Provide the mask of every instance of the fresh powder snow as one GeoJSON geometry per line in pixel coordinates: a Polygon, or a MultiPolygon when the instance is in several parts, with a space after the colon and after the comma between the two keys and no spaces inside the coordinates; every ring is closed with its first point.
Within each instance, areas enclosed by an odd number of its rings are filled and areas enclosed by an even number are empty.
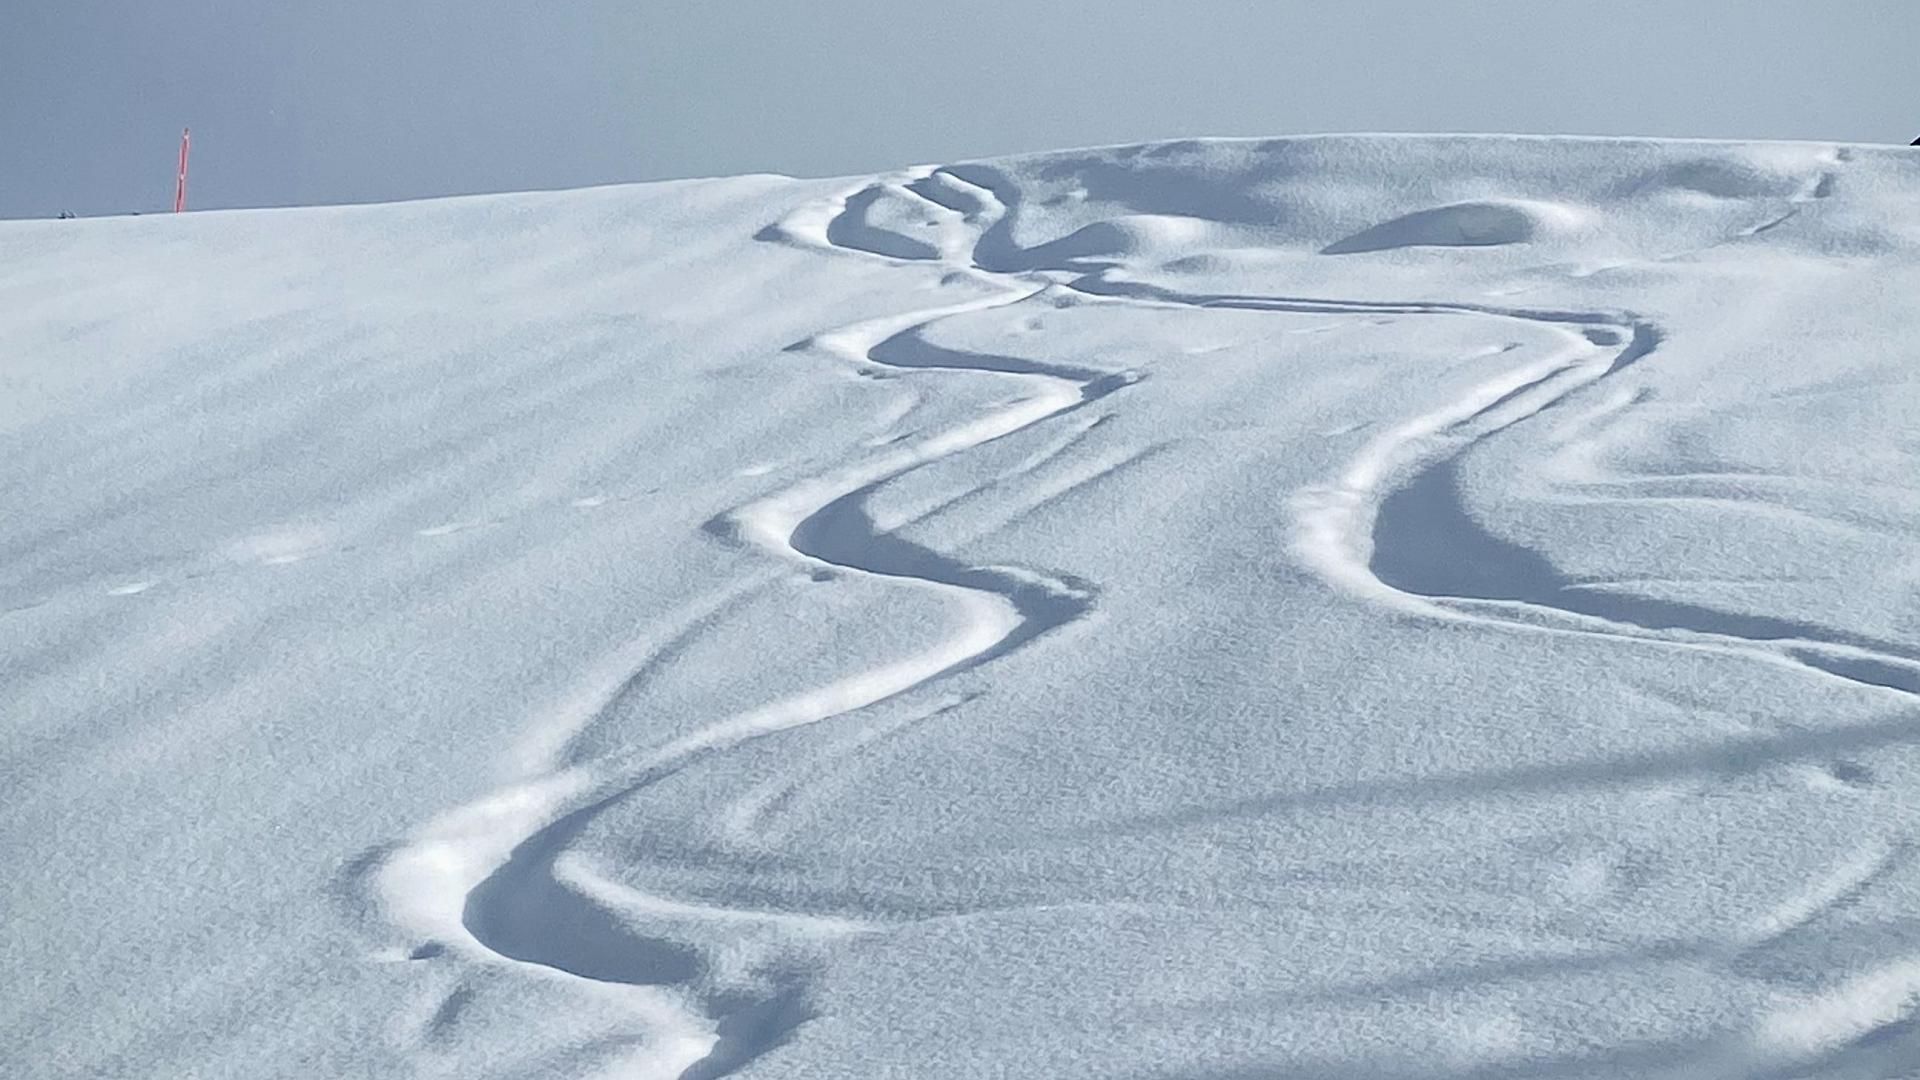
{"type": "Polygon", "coordinates": [[[515,1077],[1253,1080],[1920,1077],[1920,151],[1896,148],[1553,138],[1356,136],[1184,142],[1052,153],[830,181],[761,176],[402,204],[0,224],[0,665],[4,665],[0,1074],[12,1077],[515,1077]]]}

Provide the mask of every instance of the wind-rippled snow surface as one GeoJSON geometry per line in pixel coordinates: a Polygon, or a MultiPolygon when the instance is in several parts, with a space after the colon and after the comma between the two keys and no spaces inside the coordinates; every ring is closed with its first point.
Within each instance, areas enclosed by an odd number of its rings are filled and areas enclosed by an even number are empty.
{"type": "Polygon", "coordinates": [[[1085,1078],[1129,1080],[1915,1077],[1920,1062],[1920,151],[1823,146],[1512,138],[1338,137],[1177,143],[1041,155],[827,182],[761,177],[380,206],[0,226],[0,670],[4,670],[0,1073],[10,1076],[1085,1078]]]}

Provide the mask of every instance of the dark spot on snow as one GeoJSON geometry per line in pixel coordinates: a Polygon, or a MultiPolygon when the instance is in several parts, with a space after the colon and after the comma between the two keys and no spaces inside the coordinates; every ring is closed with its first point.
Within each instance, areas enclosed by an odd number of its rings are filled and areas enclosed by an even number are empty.
{"type": "Polygon", "coordinates": [[[1827,772],[1836,780],[1849,786],[1862,787],[1870,785],[1874,779],[1873,773],[1867,767],[1856,762],[1845,760],[1837,760],[1828,765],[1827,772]]]}

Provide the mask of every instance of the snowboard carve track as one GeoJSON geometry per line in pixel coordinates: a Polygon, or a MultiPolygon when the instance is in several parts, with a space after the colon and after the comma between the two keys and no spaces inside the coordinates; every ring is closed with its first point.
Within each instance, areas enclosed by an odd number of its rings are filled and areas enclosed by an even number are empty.
{"type": "Polygon", "coordinates": [[[1453,466],[1470,447],[1655,354],[1664,338],[1657,324],[1628,312],[1539,309],[1418,300],[1396,302],[1277,296],[1194,294],[1112,280],[1082,264],[1051,266],[1010,242],[1007,219],[1019,196],[987,168],[919,169],[874,181],[797,211],[758,237],[835,255],[948,269],[947,281],[980,287],[975,297],[827,331],[798,344],[862,370],[934,371],[1019,381],[1026,395],[948,430],[882,446],[862,461],[794,484],[715,519],[710,534],[755,548],[791,566],[876,579],[940,597],[965,617],[962,631],[933,648],[724,718],[663,745],[558,768],[449,813],[385,855],[373,874],[399,924],[423,939],[442,941],[474,963],[516,966],[537,977],[567,979],[623,1000],[651,1040],[631,1066],[643,1075],[703,1080],[726,1075],[785,1040],[807,1018],[807,975],[790,971],[758,994],[704,987],[705,961],[690,945],[635,934],[636,923],[750,924],[801,944],[876,929],[869,924],[801,913],[704,908],[646,895],[602,879],[566,848],[599,813],[696,760],[763,736],[847,715],[998,658],[1082,616],[1092,604],[1086,585],[1030,571],[971,566],[877,527],[865,505],[875,489],[915,469],[1061,416],[1133,383],[1135,374],[960,352],[925,342],[924,330],[945,318],[1018,304],[1059,289],[1094,303],[1352,316],[1427,316],[1530,323],[1560,333],[1565,345],[1552,354],[1491,377],[1462,397],[1395,425],[1370,440],[1334,479],[1293,494],[1294,552],[1327,582],[1360,599],[1414,616],[1504,632],[1568,634],[1742,656],[1911,697],[1920,693],[1920,664],[1840,640],[1758,639],[1682,624],[1648,626],[1556,604],[1550,596],[1423,592],[1397,587],[1382,576],[1377,541],[1391,495],[1453,466]],[[892,232],[871,219],[887,199],[906,200],[936,233],[931,241],[892,232]]]}
{"type": "MultiPolygon", "coordinates": [[[[697,951],[672,940],[635,935],[634,922],[752,923],[798,940],[867,932],[869,925],[827,916],[700,907],[649,896],[605,880],[565,849],[598,814],[699,758],[759,737],[845,715],[995,659],[1077,618],[1091,607],[1091,589],[1038,572],[966,565],[876,527],[864,505],[875,488],[913,470],[1077,409],[1135,381],[1128,373],[1041,364],[934,348],[918,338],[922,328],[947,317],[1021,303],[1048,286],[955,265],[986,292],[974,299],[862,322],[823,333],[795,347],[823,352],[858,369],[935,370],[1019,380],[1027,394],[972,420],[921,439],[886,446],[864,461],[795,484],[711,521],[705,531],[812,570],[883,579],[941,596],[964,615],[963,631],[929,650],[733,715],[652,750],[557,768],[451,812],[380,857],[371,873],[397,923],[420,937],[449,944],[472,962],[517,966],[538,977],[574,980],[595,995],[617,994],[652,1038],[628,1066],[639,1075],[705,1080],[726,1075],[782,1041],[807,1017],[805,975],[789,973],[764,993],[701,989],[707,966],[697,951]]],[[[863,185],[834,200],[804,208],[760,238],[889,260],[937,258],[940,250],[921,242],[896,242],[862,219],[877,201],[907,188],[863,185]]],[[[924,170],[900,179],[899,185],[927,178],[924,170]]],[[[616,697],[633,676],[613,680],[616,697]]]]}
{"type": "MultiPolygon", "coordinates": [[[[1363,301],[1316,297],[1189,293],[1133,281],[1112,281],[1101,271],[1061,266],[1052,272],[1076,274],[1061,286],[1095,298],[1155,306],[1340,315],[1469,317],[1526,323],[1566,332],[1569,348],[1547,359],[1495,376],[1459,399],[1393,427],[1368,442],[1333,481],[1295,493],[1296,553],[1327,580],[1359,596],[1415,615],[1515,632],[1571,634],[1738,655],[1855,685],[1920,698],[1920,659],[1885,645],[1839,634],[1755,636],[1729,631],[1739,621],[1721,613],[1663,608],[1658,622],[1634,622],[1620,604],[1604,612],[1572,595],[1509,596],[1408,590],[1385,581],[1376,560],[1376,530],[1382,528],[1381,511],[1390,496],[1457,462],[1473,445],[1561,403],[1573,394],[1653,357],[1667,336],[1657,323],[1629,311],[1526,307],[1430,300],[1363,301]]],[[[975,261],[1023,266],[1025,253],[1008,236],[1008,213],[1020,196],[988,167],[966,167],[973,178],[960,181],[986,192],[997,209],[981,234],[975,261]]]]}

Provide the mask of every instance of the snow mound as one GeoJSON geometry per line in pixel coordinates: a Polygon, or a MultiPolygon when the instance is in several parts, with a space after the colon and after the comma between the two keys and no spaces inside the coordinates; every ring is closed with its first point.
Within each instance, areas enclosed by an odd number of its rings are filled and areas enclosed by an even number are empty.
{"type": "Polygon", "coordinates": [[[1203,249],[1216,230],[1213,223],[1200,218],[1163,214],[1127,214],[1085,225],[1068,235],[1030,248],[999,264],[1006,269],[1036,269],[1044,267],[1095,270],[1105,266],[1134,261],[1151,253],[1203,249]]]}
{"type": "Polygon", "coordinates": [[[1627,194],[1644,195],[1674,192],[1727,200],[1785,198],[1818,183],[1817,177],[1806,168],[1793,168],[1794,163],[1758,161],[1736,157],[1684,159],[1660,166],[1629,182],[1623,189],[1627,194]]]}
{"type": "Polygon", "coordinates": [[[1383,223],[1323,248],[1325,254],[1350,254],[1419,246],[1470,247],[1528,243],[1542,236],[1571,234],[1586,220],[1580,211],[1564,205],[1523,200],[1487,200],[1462,203],[1422,210],[1383,223]]]}

